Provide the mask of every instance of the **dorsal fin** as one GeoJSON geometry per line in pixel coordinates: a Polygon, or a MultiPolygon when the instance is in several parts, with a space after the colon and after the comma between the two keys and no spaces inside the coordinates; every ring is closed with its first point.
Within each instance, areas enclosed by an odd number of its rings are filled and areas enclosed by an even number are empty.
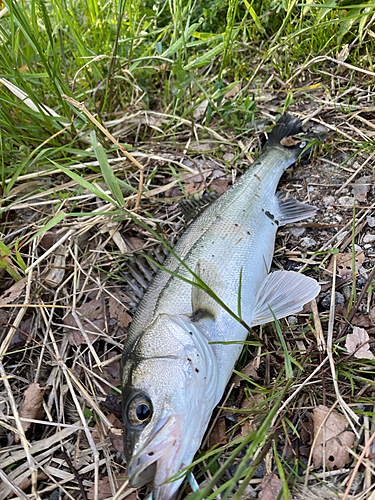
{"type": "Polygon", "coordinates": [[[216,192],[212,192],[204,195],[198,199],[191,199],[183,200],[179,202],[179,206],[184,216],[186,224],[188,224],[204,211],[209,205],[217,199],[220,195],[216,192]]]}

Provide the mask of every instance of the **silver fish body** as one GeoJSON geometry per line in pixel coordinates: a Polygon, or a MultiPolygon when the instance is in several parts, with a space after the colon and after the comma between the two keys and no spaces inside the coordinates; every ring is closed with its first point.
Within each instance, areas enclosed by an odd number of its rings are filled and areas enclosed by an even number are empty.
{"type": "MultiPolygon", "coordinates": [[[[245,341],[248,331],[204,291],[165,271],[159,271],[139,305],[130,328],[123,352],[122,381],[125,456],[131,485],[137,487],[154,480],[154,500],[168,500],[173,497],[183,478],[167,483],[169,478],[190,464],[200,444],[213,410],[221,398],[242,348],[239,344],[210,344],[210,342],[245,341]]],[[[274,128],[267,144],[259,158],[231,188],[212,204],[190,225],[177,244],[174,251],[189,269],[171,254],[164,266],[171,271],[194,282],[190,269],[234,312],[251,326],[273,321],[272,311],[278,319],[295,313],[318,294],[320,288],[316,281],[299,273],[280,271],[269,274],[273,254],[275,237],[278,226],[303,219],[315,214],[315,208],[275,194],[278,182],[284,170],[296,161],[305,147],[305,142],[285,141],[292,146],[283,146],[279,141],[300,132],[300,122],[289,115],[285,115],[274,128]]]]}

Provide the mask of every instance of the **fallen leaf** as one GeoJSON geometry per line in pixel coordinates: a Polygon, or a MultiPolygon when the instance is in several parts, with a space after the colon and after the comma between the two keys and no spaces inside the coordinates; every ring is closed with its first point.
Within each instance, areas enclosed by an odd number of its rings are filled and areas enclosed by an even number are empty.
{"type": "Polygon", "coordinates": [[[133,318],[128,314],[125,306],[113,297],[110,297],[108,304],[110,317],[116,319],[116,320],[120,326],[125,328],[129,325],[133,318]]]}
{"type": "Polygon", "coordinates": [[[370,176],[361,176],[363,177],[357,179],[353,185],[352,191],[355,198],[358,202],[365,202],[367,197],[367,194],[371,185],[372,177],[370,176]]]}
{"type": "Polygon", "coordinates": [[[264,477],[261,484],[261,488],[258,496],[259,500],[276,500],[274,499],[284,500],[284,495],[279,496],[279,495],[283,488],[283,483],[279,477],[276,474],[272,473],[264,477]]]}
{"type": "MultiPolygon", "coordinates": [[[[26,390],[23,397],[23,401],[21,405],[19,413],[21,418],[34,419],[38,420],[42,419],[44,414],[43,410],[42,405],[43,398],[47,387],[42,387],[37,383],[32,383],[26,390]]],[[[22,427],[25,433],[34,425],[30,422],[22,421],[22,427]]],[[[20,438],[19,434],[15,434],[15,442],[18,443],[20,442],[20,438]]]]}
{"type": "Polygon", "coordinates": [[[375,358],[374,354],[370,351],[369,336],[366,330],[362,328],[355,326],[353,329],[353,333],[347,335],[345,346],[350,354],[353,354],[355,358],[364,359],[370,359],[370,360],[375,358]]]}
{"type": "MultiPolygon", "coordinates": [[[[104,330],[105,326],[104,314],[102,300],[92,300],[87,302],[77,309],[81,323],[90,341],[93,342],[97,339],[99,331],[104,330]],[[87,322],[85,318],[89,320],[87,322]]],[[[77,346],[87,342],[79,329],[77,324],[72,314],[69,314],[64,320],[65,330],[68,334],[68,340],[70,344],[77,346]]]]}
{"type": "Polygon", "coordinates": [[[53,245],[57,240],[57,229],[55,228],[51,230],[44,233],[40,241],[40,245],[42,246],[44,250],[47,250],[53,246],[53,245]]]}
{"type": "Polygon", "coordinates": [[[217,444],[226,444],[227,442],[225,417],[220,417],[215,424],[209,436],[209,448],[211,448],[217,444]]]}
{"type": "Polygon", "coordinates": [[[239,83],[233,87],[225,93],[224,97],[225,99],[229,99],[229,98],[237,96],[237,95],[241,89],[241,83],[239,83]]]}
{"type": "MultiPolygon", "coordinates": [[[[22,491],[24,491],[32,485],[32,480],[31,475],[27,477],[25,477],[18,483],[16,479],[15,483],[22,491]]],[[[43,472],[38,472],[37,481],[43,481],[47,479],[48,479],[48,475],[43,472]]]]}
{"type": "MultiPolygon", "coordinates": [[[[336,257],[337,274],[341,277],[351,276],[353,272],[352,263],[352,253],[337,253],[336,255],[331,257],[331,261],[326,270],[328,272],[331,274],[333,273],[334,258],[336,257]]],[[[365,260],[365,255],[363,250],[361,250],[355,254],[355,269],[356,275],[362,266],[365,260]]]]}
{"type": "Polygon", "coordinates": [[[17,299],[22,292],[25,287],[26,287],[28,279],[28,277],[25,277],[20,280],[13,285],[0,296],[0,305],[5,305],[10,303],[17,299]]]}
{"type": "Polygon", "coordinates": [[[232,182],[228,179],[215,179],[210,183],[209,188],[215,191],[219,194],[222,194],[228,190],[230,182],[232,182]]]}
{"type": "Polygon", "coordinates": [[[355,439],[354,433],[346,430],[348,423],[347,419],[336,411],[330,411],[328,407],[320,405],[313,410],[314,434],[316,439],[313,454],[314,465],[316,469],[323,466],[323,447],[325,447],[325,455],[326,465],[330,470],[343,468],[349,460],[349,449],[353,447],[355,439]],[[329,416],[326,416],[330,412],[329,416]]]}
{"type": "MultiPolygon", "coordinates": [[[[357,326],[361,327],[368,328],[371,326],[372,322],[370,317],[361,312],[356,312],[354,316],[351,321],[351,324],[357,326]]],[[[336,306],[335,313],[336,315],[340,315],[347,319],[348,315],[348,303],[347,303],[343,306],[339,306],[341,305],[336,306]]]]}
{"type": "Polygon", "coordinates": [[[287,137],[285,137],[280,140],[280,144],[288,147],[297,145],[301,142],[303,142],[299,139],[300,140],[295,139],[291,136],[287,137]]]}
{"type": "Polygon", "coordinates": [[[144,248],[146,244],[146,242],[142,239],[138,237],[127,237],[126,240],[127,247],[129,247],[129,251],[133,251],[144,248]]]}
{"type": "MultiPolygon", "coordinates": [[[[254,380],[259,380],[259,377],[254,367],[254,360],[250,362],[239,372],[244,375],[246,377],[250,378],[254,380]]],[[[235,388],[239,387],[241,382],[245,380],[244,378],[237,374],[236,374],[232,377],[231,384],[235,384],[235,388]]]]}
{"type": "Polygon", "coordinates": [[[188,195],[196,193],[201,190],[203,190],[205,186],[203,182],[195,184],[192,180],[189,184],[184,186],[184,188],[186,195],[188,195]]]}
{"type": "Polygon", "coordinates": [[[121,355],[114,351],[108,352],[107,358],[108,360],[113,359],[113,361],[108,364],[106,362],[104,370],[108,378],[108,380],[111,384],[116,386],[120,384],[121,364],[121,355]]]}

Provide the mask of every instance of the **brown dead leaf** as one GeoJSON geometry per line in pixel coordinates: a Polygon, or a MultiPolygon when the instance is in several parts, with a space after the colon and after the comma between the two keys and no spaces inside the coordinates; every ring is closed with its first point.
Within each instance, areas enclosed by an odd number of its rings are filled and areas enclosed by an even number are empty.
{"type": "Polygon", "coordinates": [[[226,444],[227,442],[225,417],[220,417],[217,421],[210,434],[209,439],[209,448],[211,448],[217,444],[219,443],[222,444],[226,444]]]}
{"type": "Polygon", "coordinates": [[[45,249],[43,250],[47,250],[53,246],[53,245],[57,240],[57,229],[55,228],[51,230],[44,233],[40,241],[40,245],[45,249]]]}
{"type": "Polygon", "coordinates": [[[233,87],[225,93],[224,97],[225,99],[229,99],[229,98],[237,96],[237,95],[241,89],[241,83],[239,83],[233,87]]]}
{"type": "MultiPolygon", "coordinates": [[[[330,263],[326,270],[328,272],[331,274],[333,273],[333,264],[335,256],[336,256],[337,274],[341,277],[352,275],[353,271],[352,264],[352,253],[338,253],[332,256],[330,263]]],[[[365,255],[363,250],[361,250],[355,254],[355,269],[356,275],[362,266],[365,260],[365,255]]]]}
{"type": "MultiPolygon", "coordinates": [[[[239,372],[244,375],[246,377],[248,377],[254,380],[259,380],[259,377],[254,367],[254,360],[250,362],[239,372]]],[[[237,374],[232,377],[231,384],[235,384],[235,388],[239,387],[241,382],[245,380],[244,378],[237,374]]]]}
{"type": "MultiPolygon", "coordinates": [[[[97,334],[93,333],[105,329],[105,324],[102,300],[92,300],[87,302],[77,309],[82,325],[85,330],[90,341],[93,342],[97,339],[97,334]],[[94,326],[84,319],[87,318],[94,326]],[[98,331],[95,327],[99,329],[98,331]]],[[[76,322],[72,314],[69,314],[64,320],[64,325],[68,326],[65,330],[68,334],[68,340],[71,345],[80,345],[86,342],[85,339],[80,331],[76,322]]]]}
{"type": "Polygon", "coordinates": [[[355,326],[353,329],[353,333],[347,335],[345,346],[350,354],[359,359],[370,359],[370,360],[375,358],[374,354],[370,351],[369,336],[366,330],[362,328],[355,326]]]}
{"type": "MultiPolygon", "coordinates": [[[[25,477],[18,483],[16,479],[15,483],[22,491],[24,491],[32,485],[32,480],[31,475],[27,477],[25,477]]],[[[49,478],[48,477],[44,472],[39,472],[37,477],[37,481],[43,481],[49,478]]]]}
{"type": "MultiPolygon", "coordinates": [[[[369,328],[371,326],[372,322],[370,317],[361,312],[356,312],[354,316],[351,321],[351,324],[361,327],[365,328],[369,328]]],[[[336,306],[335,313],[336,315],[340,315],[344,317],[345,318],[347,318],[348,314],[348,303],[347,303],[343,306],[336,306]]]]}
{"type": "Polygon", "coordinates": [[[215,179],[209,184],[210,189],[215,190],[218,194],[222,194],[228,190],[231,181],[228,179],[215,179]]]}
{"type": "Polygon", "coordinates": [[[130,323],[132,319],[130,315],[127,313],[126,308],[125,306],[112,297],[110,297],[108,302],[110,317],[116,319],[116,320],[120,326],[126,328],[130,323]]]}
{"type": "Polygon", "coordinates": [[[199,183],[196,186],[195,184],[192,180],[189,184],[184,186],[184,188],[186,195],[194,194],[195,193],[201,190],[203,190],[205,186],[203,182],[199,183]]]}
{"type": "Polygon", "coordinates": [[[146,244],[146,242],[142,239],[138,237],[127,237],[126,240],[127,247],[129,247],[129,251],[133,251],[144,248],[146,244]]]}
{"type": "Polygon", "coordinates": [[[295,139],[291,136],[287,137],[285,137],[280,140],[280,144],[288,147],[298,145],[301,141],[302,140],[297,140],[295,139]]]}
{"type": "Polygon", "coordinates": [[[363,176],[359,178],[358,178],[353,185],[352,191],[355,198],[358,202],[365,202],[367,197],[367,194],[371,185],[372,180],[372,176],[363,176]]]}
{"type": "Polygon", "coordinates": [[[110,364],[106,364],[104,370],[108,378],[108,380],[111,384],[116,386],[120,384],[121,362],[121,356],[116,352],[112,351],[107,354],[107,359],[111,359],[114,358],[112,362],[110,364]]]}
{"type": "Polygon", "coordinates": [[[325,448],[326,466],[332,470],[344,468],[349,460],[349,450],[354,445],[355,437],[354,433],[346,430],[348,423],[346,418],[335,410],[332,411],[326,419],[330,410],[327,406],[319,405],[313,410],[314,431],[314,435],[317,436],[313,452],[314,468],[319,468],[323,466],[323,445],[325,448]],[[319,429],[325,418],[325,422],[319,432],[319,429]]]}
{"type": "MultiPolygon", "coordinates": [[[[111,487],[110,481],[108,476],[98,480],[98,495],[97,500],[104,500],[113,497],[113,493],[111,487]]],[[[114,482],[114,486],[116,493],[120,489],[124,482],[127,478],[126,474],[118,474],[113,476],[114,482]]],[[[89,489],[87,493],[87,500],[94,500],[95,496],[95,483],[89,489]]],[[[138,497],[133,494],[126,496],[127,500],[134,500],[138,497]]]]}
{"type": "MultiPolygon", "coordinates": [[[[34,419],[38,420],[42,419],[44,414],[43,410],[42,405],[43,398],[47,387],[42,387],[37,383],[31,383],[24,393],[23,401],[21,405],[19,414],[21,418],[34,419]]],[[[31,428],[33,424],[29,422],[22,421],[22,428],[24,429],[25,433],[31,428]]],[[[20,442],[19,434],[15,434],[15,442],[18,443],[20,442]]]]}
{"type": "Polygon", "coordinates": [[[10,303],[17,299],[22,292],[23,290],[26,286],[28,279],[29,278],[25,277],[20,280],[13,285],[0,296],[0,305],[5,305],[10,303]]]}
{"type": "Polygon", "coordinates": [[[277,499],[284,500],[284,495],[279,496],[279,495],[283,488],[283,483],[279,477],[276,474],[272,473],[264,477],[261,484],[261,489],[258,496],[259,500],[273,500],[277,499]]]}

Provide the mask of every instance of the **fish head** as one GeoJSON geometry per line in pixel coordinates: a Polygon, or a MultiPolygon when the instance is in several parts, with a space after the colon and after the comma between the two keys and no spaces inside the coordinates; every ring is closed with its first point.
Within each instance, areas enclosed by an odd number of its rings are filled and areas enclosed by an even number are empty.
{"type": "Polygon", "coordinates": [[[124,452],[127,463],[127,470],[131,487],[139,487],[154,480],[154,500],[167,500],[172,499],[185,475],[169,482],[168,480],[190,464],[200,444],[213,409],[217,402],[217,364],[214,351],[206,338],[195,324],[185,317],[162,314],[145,330],[132,347],[127,347],[124,352],[122,371],[122,388],[124,423],[124,452]]]}

